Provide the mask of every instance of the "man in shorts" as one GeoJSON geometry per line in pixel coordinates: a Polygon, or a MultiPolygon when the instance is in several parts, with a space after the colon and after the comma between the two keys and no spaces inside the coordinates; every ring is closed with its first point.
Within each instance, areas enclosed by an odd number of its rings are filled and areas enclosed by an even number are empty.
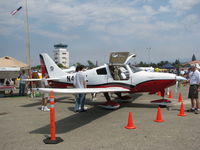
{"type": "MultiPolygon", "coordinates": [[[[49,111],[51,110],[47,107],[47,103],[49,95],[48,93],[42,93],[42,97],[41,110],[44,111],[49,111]]],[[[41,81],[41,86],[42,88],[46,88],[49,87],[48,80],[47,82],[48,75],[46,74],[45,73],[41,81]]]]}
{"type": "Polygon", "coordinates": [[[193,107],[189,110],[187,111],[191,112],[195,112],[193,113],[198,114],[200,113],[200,103],[198,98],[198,94],[200,81],[200,72],[197,70],[195,65],[191,65],[191,70],[189,74],[189,81],[190,85],[188,97],[189,98],[191,99],[191,107],[193,107]]]}

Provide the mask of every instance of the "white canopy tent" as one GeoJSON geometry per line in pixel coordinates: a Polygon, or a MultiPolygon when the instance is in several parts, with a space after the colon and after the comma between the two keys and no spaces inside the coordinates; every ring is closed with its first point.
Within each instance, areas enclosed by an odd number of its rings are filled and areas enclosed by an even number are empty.
{"type": "Polygon", "coordinates": [[[5,78],[9,79],[12,78],[17,78],[19,76],[20,68],[21,67],[0,67],[0,79],[5,79],[5,78]]]}
{"type": "Polygon", "coordinates": [[[19,61],[14,58],[7,56],[0,58],[0,79],[3,79],[8,78],[6,79],[13,78],[17,78],[19,76],[20,70],[24,70],[28,69],[28,65],[24,63],[19,61]]]}

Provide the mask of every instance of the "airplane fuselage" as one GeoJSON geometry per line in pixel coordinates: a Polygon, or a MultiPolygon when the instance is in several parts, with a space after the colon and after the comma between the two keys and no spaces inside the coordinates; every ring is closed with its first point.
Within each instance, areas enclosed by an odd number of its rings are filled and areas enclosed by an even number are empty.
{"type": "MultiPolygon", "coordinates": [[[[84,71],[85,74],[87,79],[87,86],[90,88],[96,88],[117,87],[122,87],[128,89],[133,93],[138,92],[145,92],[154,93],[158,91],[164,90],[166,88],[175,84],[176,82],[176,76],[175,74],[167,73],[147,72],[143,71],[135,72],[133,68],[132,68],[127,64],[115,65],[114,67],[118,68],[118,72],[116,75],[113,70],[113,66],[107,65],[109,64],[103,64],[105,65],[96,68],[84,71]],[[119,77],[116,76],[119,75],[119,77]],[[120,69],[120,74],[119,72],[120,69]]],[[[59,80],[50,82],[51,87],[56,87],[65,88],[71,86],[73,86],[73,82],[75,74],[76,73],[73,73],[67,74],[67,72],[65,76],[61,76],[59,80]]]]}

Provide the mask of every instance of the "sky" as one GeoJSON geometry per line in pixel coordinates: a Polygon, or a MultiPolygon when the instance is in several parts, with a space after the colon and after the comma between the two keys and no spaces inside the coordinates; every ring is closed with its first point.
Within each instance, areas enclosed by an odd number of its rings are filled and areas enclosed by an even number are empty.
{"type": "MultiPolygon", "coordinates": [[[[193,53],[200,61],[200,0],[28,0],[28,11],[30,35],[31,63],[33,66],[39,64],[39,54],[44,52],[53,57],[54,44],[64,43],[68,45],[68,50],[70,54],[70,65],[79,62],[83,64],[90,60],[94,62],[98,61],[99,64],[108,63],[110,53],[116,51],[127,51],[136,54],[135,62],[158,62],[167,60],[173,62],[178,59],[182,62],[191,60],[193,53]]],[[[0,0],[0,57],[9,56],[13,57],[23,62],[27,62],[26,55],[26,41],[25,0],[0,0]],[[9,13],[16,9],[22,5],[22,9],[13,16],[9,13]]]]}

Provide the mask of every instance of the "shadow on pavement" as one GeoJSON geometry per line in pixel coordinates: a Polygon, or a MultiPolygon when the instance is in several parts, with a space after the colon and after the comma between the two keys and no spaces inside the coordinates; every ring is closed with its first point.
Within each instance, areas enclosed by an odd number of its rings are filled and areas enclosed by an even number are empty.
{"type": "MultiPolygon", "coordinates": [[[[70,116],[60,120],[56,121],[56,133],[60,134],[61,133],[65,133],[75,129],[83,126],[95,120],[112,112],[114,111],[112,110],[105,110],[100,108],[96,106],[90,109],[86,112],[76,113],[70,116]]],[[[41,134],[49,134],[50,132],[50,126],[48,125],[45,126],[40,128],[32,131],[29,133],[34,134],[32,133],[41,134]]]]}
{"type": "MultiPolygon", "coordinates": [[[[55,98],[55,101],[59,103],[74,103],[71,98],[72,97],[58,97],[60,98],[55,98]],[[62,101],[66,99],[71,101],[62,101]]],[[[41,99],[43,98],[39,98],[32,100],[36,102],[33,103],[20,106],[22,107],[33,107],[41,104],[41,99]]]]}
{"type": "MultiPolygon", "coordinates": [[[[81,127],[88,124],[89,123],[96,120],[97,119],[113,112],[118,110],[109,110],[101,108],[98,106],[99,102],[88,102],[87,105],[92,105],[95,107],[91,107],[93,108],[87,110],[87,112],[76,113],[63,119],[56,121],[56,133],[60,134],[68,132],[81,127]]],[[[156,106],[151,104],[147,104],[129,103],[122,103],[120,108],[119,109],[126,107],[132,107],[149,108],[155,108],[156,106]]],[[[50,132],[50,125],[47,125],[32,131],[30,131],[30,134],[49,134],[50,132]]],[[[133,101],[142,95],[143,94],[135,94],[134,97],[133,101]]],[[[67,109],[72,110],[73,110],[72,106],[67,109]]]]}

